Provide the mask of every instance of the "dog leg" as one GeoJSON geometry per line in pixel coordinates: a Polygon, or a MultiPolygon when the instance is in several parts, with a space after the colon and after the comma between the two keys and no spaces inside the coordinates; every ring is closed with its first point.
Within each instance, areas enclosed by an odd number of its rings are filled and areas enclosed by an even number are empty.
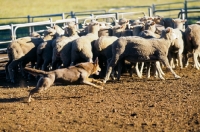
{"type": "Polygon", "coordinates": [[[36,93],[39,93],[47,89],[48,88],[54,83],[55,77],[54,75],[48,75],[51,77],[41,77],[38,82],[35,88],[31,90],[28,98],[28,102],[31,102],[31,96],[36,93]]]}
{"type": "Polygon", "coordinates": [[[30,103],[32,99],[32,97],[31,97],[34,93],[38,93],[39,91],[39,89],[37,88],[35,88],[31,90],[28,97],[28,103],[30,103]]]}
{"type": "Polygon", "coordinates": [[[103,87],[101,86],[99,86],[91,82],[101,83],[103,83],[99,81],[92,78],[88,78],[84,80],[83,79],[82,83],[93,86],[94,87],[101,89],[103,89],[103,87]]]}

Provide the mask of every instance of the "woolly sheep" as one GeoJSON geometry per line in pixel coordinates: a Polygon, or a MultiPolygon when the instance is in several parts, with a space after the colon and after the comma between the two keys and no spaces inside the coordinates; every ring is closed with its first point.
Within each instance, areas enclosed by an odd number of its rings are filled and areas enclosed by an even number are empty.
{"type": "Polygon", "coordinates": [[[95,21],[93,21],[89,24],[88,29],[88,34],[85,36],[83,36],[79,38],[74,41],[73,41],[72,45],[71,54],[71,64],[69,65],[74,65],[79,61],[81,60],[82,63],[82,61],[93,62],[93,59],[92,46],[96,39],[97,41],[98,37],[98,32],[100,28],[99,25],[99,23],[95,21]]]}
{"type": "Polygon", "coordinates": [[[200,53],[200,34],[199,36],[200,32],[200,25],[196,24],[191,24],[193,25],[190,25],[186,28],[185,33],[186,44],[185,47],[185,54],[184,52],[186,59],[186,68],[188,65],[188,61],[187,54],[189,53],[193,53],[194,68],[198,69],[199,71],[200,65],[198,61],[198,57],[200,53]]]}
{"type": "MultiPolygon", "coordinates": [[[[26,37],[20,38],[10,43],[7,48],[7,53],[9,57],[9,60],[5,67],[6,71],[6,78],[7,80],[12,82],[13,83],[15,82],[14,75],[14,71],[12,70],[16,69],[20,64],[21,70],[27,63],[31,62],[34,64],[37,60],[37,48],[40,44],[44,42],[44,40],[47,40],[52,38],[56,32],[53,30],[49,29],[44,32],[44,38],[28,37],[26,37]]],[[[23,71],[22,69],[21,71],[23,71]]]]}
{"type": "MultiPolygon", "coordinates": [[[[168,49],[170,47],[171,43],[175,38],[176,40],[176,34],[174,33],[172,28],[168,28],[162,32],[162,37],[159,39],[146,39],[139,37],[121,37],[116,41],[113,44],[112,48],[113,54],[112,59],[108,66],[107,73],[106,71],[106,76],[103,82],[106,83],[110,76],[110,74],[115,65],[123,59],[125,59],[131,62],[146,61],[158,61],[158,60],[164,63],[167,68],[171,71],[175,78],[180,78],[173,70],[169,64],[167,57],[168,49]]],[[[121,73],[119,70],[118,75],[118,80],[120,79],[120,75],[121,73]]],[[[159,76],[162,79],[164,79],[160,73],[159,76]]]]}
{"type": "Polygon", "coordinates": [[[9,59],[8,63],[7,63],[5,68],[6,70],[6,78],[7,80],[13,82],[11,83],[15,83],[14,72],[13,70],[20,65],[24,67],[28,62],[32,62],[32,61],[36,62],[37,55],[36,54],[36,50],[39,44],[41,44],[43,41],[44,40],[40,38],[24,37],[25,38],[20,38],[10,43],[7,48],[7,52],[9,59]]]}
{"type": "Polygon", "coordinates": [[[69,24],[68,22],[65,28],[65,32],[66,31],[69,37],[64,36],[60,37],[57,39],[56,40],[56,44],[54,48],[53,46],[52,66],[53,69],[57,69],[62,63],[64,67],[68,67],[70,65],[71,55],[71,42],[76,39],[79,38],[77,31],[77,26],[74,22],[70,22],[69,24]]]}
{"type": "Polygon", "coordinates": [[[61,32],[63,33],[64,30],[60,27],[57,25],[52,26],[54,27],[47,27],[47,29],[44,33],[45,37],[43,38],[44,40],[44,42],[37,47],[37,62],[36,69],[41,69],[45,71],[48,71],[50,68],[52,60],[53,50],[53,45],[55,45],[55,43],[56,39],[60,37],[61,34],[62,36],[61,32]]]}
{"type": "Polygon", "coordinates": [[[118,37],[112,36],[102,36],[95,41],[93,50],[94,58],[98,57],[99,59],[99,64],[102,70],[101,71],[101,76],[103,76],[103,78],[106,70],[106,69],[108,61],[108,59],[112,58],[112,44],[116,39],[117,41],[118,37]]]}
{"type": "Polygon", "coordinates": [[[179,29],[183,31],[185,30],[185,29],[184,25],[187,20],[183,20],[179,18],[175,18],[177,19],[172,19],[173,23],[174,23],[174,27],[172,28],[177,29],[179,29]]]}

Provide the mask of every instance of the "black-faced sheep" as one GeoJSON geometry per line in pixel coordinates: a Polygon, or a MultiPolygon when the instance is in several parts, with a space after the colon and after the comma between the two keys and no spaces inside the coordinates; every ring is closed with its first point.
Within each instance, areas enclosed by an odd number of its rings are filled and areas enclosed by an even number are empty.
{"type": "MultiPolygon", "coordinates": [[[[176,40],[176,34],[174,33],[172,28],[168,28],[162,32],[162,37],[159,39],[146,39],[139,37],[121,37],[116,41],[113,43],[112,48],[113,55],[111,61],[108,66],[108,67],[104,81],[105,84],[107,80],[108,80],[112,71],[112,70],[116,65],[117,63],[121,64],[119,63],[124,59],[125,59],[131,62],[136,62],[143,61],[141,62],[147,61],[148,62],[156,61],[160,61],[164,63],[167,68],[171,71],[175,78],[180,78],[173,70],[169,64],[167,57],[169,46],[170,48],[171,43],[175,38],[176,40]]],[[[120,70],[118,73],[118,81],[120,78],[120,70]]],[[[164,79],[160,73],[159,76],[162,79],[164,79]]]]}

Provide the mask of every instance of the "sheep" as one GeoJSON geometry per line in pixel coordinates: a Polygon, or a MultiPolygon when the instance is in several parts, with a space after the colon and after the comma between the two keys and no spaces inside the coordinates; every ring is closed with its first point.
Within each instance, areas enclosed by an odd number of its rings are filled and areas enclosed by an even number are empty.
{"type": "Polygon", "coordinates": [[[36,32],[32,32],[30,36],[31,37],[41,38],[41,35],[40,34],[36,32]]]}
{"type": "Polygon", "coordinates": [[[179,29],[183,31],[185,30],[185,29],[184,25],[187,20],[183,20],[179,18],[175,18],[177,19],[172,19],[173,23],[174,23],[174,27],[172,28],[177,29],[179,29]]]}
{"type": "Polygon", "coordinates": [[[94,47],[93,50],[94,58],[98,57],[99,59],[99,64],[102,70],[101,71],[101,75],[99,76],[104,76],[105,73],[104,73],[106,70],[107,64],[109,59],[112,58],[112,44],[114,41],[118,39],[118,37],[112,36],[102,36],[96,40],[93,47],[94,47]]]}
{"type": "MultiPolygon", "coordinates": [[[[139,35],[140,37],[148,39],[157,38],[157,34],[156,36],[155,33],[150,30],[143,30],[145,31],[141,31],[139,35]]],[[[152,64],[153,66],[157,66],[162,75],[165,75],[160,66],[160,62],[158,61],[154,62],[156,63],[153,62],[153,63],[150,64],[149,62],[145,64],[147,64],[147,75],[146,73],[148,79],[149,77],[150,79],[150,65],[152,64]]],[[[140,79],[142,77],[143,67],[144,63],[142,63],[141,68],[139,73],[136,74],[139,75],[140,79]]],[[[154,70],[154,74],[156,78],[157,76],[157,71],[154,70]]],[[[136,67],[138,70],[137,66],[136,67]]],[[[137,73],[137,70],[136,71],[137,73]]]]}
{"type": "MultiPolygon", "coordinates": [[[[44,38],[30,37],[25,37],[17,39],[11,42],[7,47],[7,53],[9,57],[9,59],[8,63],[7,63],[5,68],[6,72],[6,77],[7,81],[12,81],[10,82],[15,83],[14,72],[13,70],[17,71],[16,70],[19,64],[21,68],[22,69],[27,63],[32,62],[32,66],[33,68],[33,64],[37,61],[37,47],[46,40],[51,39],[52,39],[56,33],[56,31],[51,29],[47,29],[49,30],[44,31],[44,38]]],[[[23,70],[21,70],[22,72],[23,77],[24,75],[23,70]]]]}
{"type": "Polygon", "coordinates": [[[168,58],[170,62],[171,67],[174,68],[175,68],[174,60],[178,59],[178,61],[177,66],[179,63],[179,65],[181,69],[183,68],[183,64],[182,60],[183,58],[183,54],[182,56],[184,49],[184,34],[183,30],[184,30],[183,26],[186,21],[187,20],[177,19],[173,19],[174,25],[174,31],[177,35],[178,36],[176,40],[174,40],[174,42],[172,46],[170,47],[168,55],[168,58]]]}
{"type": "Polygon", "coordinates": [[[44,39],[44,42],[37,47],[37,60],[36,69],[40,69],[46,71],[50,70],[51,63],[52,61],[53,49],[53,45],[56,45],[54,44],[56,39],[60,37],[60,35],[62,35],[64,30],[63,30],[57,25],[52,26],[54,27],[47,27],[47,30],[44,31],[44,36],[46,36],[42,39],[44,39]]]}
{"type": "Polygon", "coordinates": [[[100,25],[100,30],[98,32],[98,37],[105,36],[112,36],[113,34],[112,26],[104,22],[101,22],[100,25]]]}
{"type": "Polygon", "coordinates": [[[83,62],[81,61],[93,62],[93,59],[92,46],[96,39],[97,41],[98,37],[98,33],[99,29],[100,29],[99,24],[97,21],[93,21],[89,24],[88,29],[88,34],[86,36],[82,36],[74,41],[73,40],[71,51],[71,64],[70,64],[71,66],[76,64],[79,61],[83,62]]]}
{"type": "Polygon", "coordinates": [[[113,31],[112,35],[117,37],[126,36],[133,36],[133,31],[127,29],[126,31],[123,26],[119,25],[116,25],[118,26],[114,26],[112,29],[113,31]]]}
{"type": "Polygon", "coordinates": [[[61,27],[57,25],[53,25],[52,27],[46,26],[47,29],[54,29],[59,37],[60,36],[61,36],[65,34],[65,32],[61,27]]]}
{"type": "Polygon", "coordinates": [[[53,47],[52,65],[52,69],[56,69],[60,67],[62,63],[63,65],[63,67],[68,67],[70,65],[71,55],[71,45],[72,41],[73,41],[78,38],[79,38],[77,27],[77,26],[74,22],[70,22],[69,24],[68,22],[65,28],[66,33],[67,32],[69,37],[64,36],[60,37],[56,40],[56,43],[55,47],[53,47]]]}
{"type": "Polygon", "coordinates": [[[194,68],[198,69],[199,71],[200,65],[198,61],[198,57],[200,53],[200,35],[199,37],[200,31],[200,25],[196,24],[191,24],[193,25],[189,25],[185,30],[185,37],[186,41],[184,54],[186,55],[184,55],[186,58],[186,68],[188,65],[188,61],[187,54],[189,53],[193,53],[194,68]]]}
{"type": "Polygon", "coordinates": [[[50,40],[47,40],[40,44],[37,48],[37,63],[35,68],[38,69],[44,70],[45,71],[49,71],[50,67],[49,67],[51,63],[53,51],[52,53],[52,43],[54,39],[50,40]]]}
{"type": "MultiPolygon", "coordinates": [[[[105,84],[108,79],[109,79],[111,71],[115,66],[118,62],[120,65],[120,62],[124,59],[128,60],[128,61],[132,62],[147,61],[145,62],[159,61],[163,62],[165,65],[171,72],[174,76],[176,78],[182,78],[176,74],[173,70],[169,64],[167,57],[168,50],[173,40],[176,39],[176,34],[174,33],[172,28],[168,28],[165,30],[163,30],[162,35],[163,36],[159,39],[147,39],[139,37],[131,36],[133,37],[121,37],[112,44],[112,51],[113,55],[111,61],[108,66],[107,73],[106,71],[106,76],[103,81],[105,84]]],[[[121,75],[120,68],[119,67],[118,76],[118,81],[120,78],[120,73],[121,75]]],[[[158,70],[159,76],[162,79],[164,79],[160,73],[158,70]]]]}
{"type": "Polygon", "coordinates": [[[7,52],[9,59],[8,63],[7,63],[5,68],[6,70],[6,77],[7,81],[12,81],[10,82],[15,83],[14,75],[13,71],[15,68],[15,71],[17,66],[18,68],[18,65],[22,65],[20,66],[23,67],[29,62],[36,61],[37,56],[36,55],[36,50],[39,44],[41,44],[43,41],[43,39],[41,38],[23,37],[25,38],[20,38],[13,41],[9,44],[7,48],[7,52]]]}

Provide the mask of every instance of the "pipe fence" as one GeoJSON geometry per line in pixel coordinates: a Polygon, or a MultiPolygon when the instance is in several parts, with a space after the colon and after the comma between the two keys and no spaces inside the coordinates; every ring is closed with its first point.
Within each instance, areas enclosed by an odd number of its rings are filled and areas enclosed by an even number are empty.
{"type": "MultiPolygon", "coordinates": [[[[0,22],[2,20],[16,20],[23,19],[27,21],[27,23],[25,23],[5,25],[0,26],[0,50],[2,49],[1,45],[4,45],[10,43],[13,39],[14,41],[17,37],[21,37],[29,35],[33,32],[36,31],[41,31],[46,29],[45,25],[61,24],[65,25],[67,23],[65,22],[73,21],[77,23],[77,28],[79,29],[83,27],[81,26],[87,22],[87,21],[92,19],[100,21],[99,20],[101,19],[109,23],[111,18],[112,23],[116,24],[116,23],[120,18],[124,18],[134,19],[138,16],[154,16],[159,14],[165,13],[164,17],[168,17],[185,19],[189,20],[193,22],[200,20],[199,11],[200,13],[200,3],[199,5],[200,0],[186,0],[183,2],[166,3],[162,4],[153,4],[150,6],[131,6],[112,8],[108,9],[108,11],[104,10],[93,10],[78,12],[72,12],[74,11],[68,12],[55,14],[51,14],[34,16],[20,17],[4,18],[0,18],[0,22]],[[45,19],[42,21],[35,21],[38,19],[42,19],[40,18],[45,19]],[[192,6],[192,3],[195,3],[195,6],[192,6]],[[137,10],[142,9],[142,12],[137,10]],[[53,19],[57,19],[54,22],[53,19]],[[45,20],[48,18],[50,20],[45,20]],[[196,15],[193,14],[196,13],[196,15]]],[[[188,22],[188,20],[186,25],[187,27],[188,22]]]]}

